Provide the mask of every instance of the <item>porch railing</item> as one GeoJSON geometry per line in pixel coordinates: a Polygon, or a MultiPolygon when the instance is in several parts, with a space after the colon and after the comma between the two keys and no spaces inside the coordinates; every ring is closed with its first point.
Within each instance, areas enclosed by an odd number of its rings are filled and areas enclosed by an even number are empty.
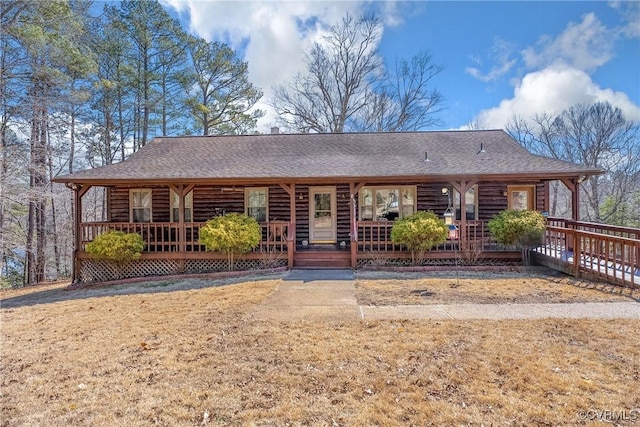
{"type": "MultiPolygon", "coordinates": [[[[489,251],[503,251],[511,249],[498,244],[490,236],[486,221],[468,221],[464,230],[459,229],[455,232],[451,233],[450,237],[442,244],[435,248],[435,250],[443,251],[466,250],[489,251]]],[[[401,247],[392,243],[391,238],[391,229],[394,223],[391,221],[360,221],[357,223],[358,235],[358,251],[365,251],[377,252],[379,251],[388,252],[403,251],[401,247]]]]}
{"type": "Polygon", "coordinates": [[[555,259],[566,265],[576,277],[585,272],[612,282],[620,283],[624,286],[636,287],[640,285],[640,229],[614,226],[555,218],[549,218],[544,244],[535,251],[555,259]]]}
{"type": "MultiPolygon", "coordinates": [[[[201,252],[206,250],[199,242],[199,231],[205,222],[190,222],[184,224],[184,232],[182,232],[180,223],[173,222],[163,223],[159,222],[151,223],[105,222],[87,222],[81,224],[82,251],[86,250],[86,244],[92,241],[99,235],[108,231],[120,231],[128,233],[137,233],[142,236],[144,244],[144,252],[201,252]]],[[[290,224],[283,221],[260,222],[262,230],[261,240],[258,247],[253,251],[278,252],[287,252],[290,224]]]]}

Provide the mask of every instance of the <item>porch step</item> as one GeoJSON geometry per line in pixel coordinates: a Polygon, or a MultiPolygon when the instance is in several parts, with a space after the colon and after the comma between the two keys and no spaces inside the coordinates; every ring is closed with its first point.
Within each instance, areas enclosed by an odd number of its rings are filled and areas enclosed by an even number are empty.
{"type": "Polygon", "coordinates": [[[296,252],[294,256],[294,268],[350,268],[350,251],[324,251],[314,251],[296,252]]]}

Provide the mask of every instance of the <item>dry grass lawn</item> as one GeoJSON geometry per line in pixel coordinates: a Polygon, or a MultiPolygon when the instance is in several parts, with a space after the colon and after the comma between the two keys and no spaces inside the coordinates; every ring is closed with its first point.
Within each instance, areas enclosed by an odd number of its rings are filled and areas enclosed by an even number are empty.
{"type": "Polygon", "coordinates": [[[423,273],[414,274],[385,272],[359,272],[356,283],[357,297],[360,305],[413,305],[471,303],[485,304],[506,303],[553,303],[632,301],[639,296],[639,292],[632,296],[631,289],[600,282],[586,281],[567,276],[547,274],[547,270],[542,270],[539,274],[533,273],[506,272],[500,273],[474,272],[461,272],[458,278],[450,272],[429,273],[429,278],[425,278],[423,273]]]}
{"type": "MultiPolygon", "coordinates": [[[[274,291],[278,277],[236,283],[180,282],[123,286],[107,289],[64,291],[57,287],[1,292],[0,424],[4,426],[33,425],[59,426],[78,425],[105,426],[159,425],[174,426],[219,425],[474,425],[581,425],[580,411],[593,410],[629,411],[640,407],[640,320],[443,321],[387,321],[338,323],[306,322],[261,322],[252,319],[251,311],[274,291]]],[[[619,424],[632,425],[632,419],[619,424]]]]}

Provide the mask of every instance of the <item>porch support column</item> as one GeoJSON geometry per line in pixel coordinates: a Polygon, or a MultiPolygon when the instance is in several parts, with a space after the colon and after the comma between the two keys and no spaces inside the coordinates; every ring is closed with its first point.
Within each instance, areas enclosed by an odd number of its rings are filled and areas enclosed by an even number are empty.
{"type": "Polygon", "coordinates": [[[544,201],[543,210],[548,214],[550,214],[550,185],[549,181],[545,181],[544,184],[544,201]]]}
{"type": "Polygon", "coordinates": [[[287,232],[287,265],[288,269],[292,269],[294,266],[294,257],[296,245],[296,206],[295,183],[290,184],[288,185],[284,183],[279,183],[280,187],[284,189],[288,193],[290,200],[290,223],[287,232]]]}
{"type": "Polygon", "coordinates": [[[576,221],[580,221],[580,211],[579,206],[580,202],[579,197],[579,189],[580,181],[577,177],[575,178],[562,178],[561,180],[566,187],[568,188],[572,195],[571,199],[572,201],[572,219],[576,221]]]}
{"type": "Polygon", "coordinates": [[[72,283],[78,282],[80,277],[80,265],[79,254],[82,250],[83,233],[82,226],[82,198],[91,187],[90,185],[83,185],[68,183],[67,186],[74,191],[74,227],[75,231],[74,240],[74,246],[72,270],[72,278],[71,276],[72,283]]]}
{"type": "Polygon", "coordinates": [[[461,246],[466,248],[467,244],[467,237],[468,232],[467,228],[466,207],[466,193],[471,187],[477,183],[477,181],[467,180],[463,180],[459,181],[454,181],[450,183],[454,188],[460,195],[460,213],[461,217],[460,222],[460,236],[461,246]]]}
{"type": "MultiPolygon", "coordinates": [[[[185,206],[185,195],[192,191],[195,185],[191,184],[185,187],[186,186],[182,184],[177,186],[170,185],[170,190],[174,191],[178,196],[179,200],[178,218],[179,226],[178,224],[177,243],[176,248],[182,253],[186,253],[186,229],[184,212],[185,206]]],[[[183,255],[179,260],[179,272],[184,274],[185,260],[183,255]]],[[[193,208],[192,210],[192,217],[193,215],[193,208]]]]}
{"type": "Polygon", "coordinates": [[[356,195],[365,184],[364,182],[359,183],[349,182],[350,202],[350,264],[353,269],[357,268],[358,246],[358,235],[357,210],[356,195]]]}

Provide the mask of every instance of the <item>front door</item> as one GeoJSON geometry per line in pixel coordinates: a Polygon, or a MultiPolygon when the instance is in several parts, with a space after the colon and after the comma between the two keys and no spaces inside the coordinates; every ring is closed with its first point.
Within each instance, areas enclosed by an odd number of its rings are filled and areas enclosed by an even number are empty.
{"type": "Polygon", "coordinates": [[[310,221],[310,243],[336,243],[336,187],[310,187],[309,191],[310,197],[310,211],[309,215],[310,221]]]}

